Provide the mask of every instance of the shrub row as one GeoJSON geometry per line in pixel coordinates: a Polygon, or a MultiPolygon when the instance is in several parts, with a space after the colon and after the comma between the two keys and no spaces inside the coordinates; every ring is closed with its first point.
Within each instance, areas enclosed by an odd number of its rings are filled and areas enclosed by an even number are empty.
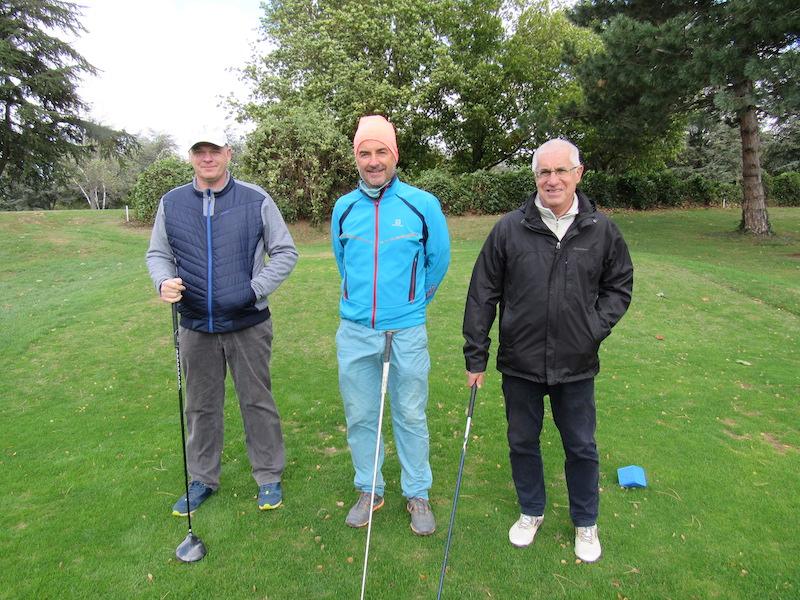
{"type": "MultiPolygon", "coordinates": [[[[742,193],[740,185],[720,182],[697,175],[684,177],[667,170],[662,172],[614,174],[603,172],[586,172],[579,187],[603,207],[640,209],[687,206],[712,206],[740,204],[742,193]]],[[[440,169],[424,171],[412,183],[438,196],[447,215],[459,215],[468,212],[482,214],[494,214],[506,212],[520,205],[535,189],[535,180],[529,168],[492,172],[482,171],[461,175],[454,175],[440,169]]],[[[800,206],[800,173],[791,172],[772,177],[765,175],[764,181],[768,196],[768,204],[776,206],[800,206]]]]}
{"type": "Polygon", "coordinates": [[[764,178],[764,181],[768,199],[772,205],[779,206],[800,206],[800,172],[786,172],[773,177],[768,176],[764,178]]]}
{"type": "MultiPolygon", "coordinates": [[[[740,186],[716,181],[698,176],[682,177],[670,171],[651,173],[629,173],[618,175],[602,172],[586,172],[579,187],[602,207],[642,209],[663,207],[728,205],[740,203],[742,191],[740,186]]],[[[426,170],[412,179],[411,183],[436,195],[447,215],[478,214],[501,214],[520,206],[535,189],[535,180],[529,168],[522,168],[505,171],[477,171],[469,174],[455,175],[443,169],[426,170]]],[[[141,175],[130,196],[137,219],[144,222],[152,222],[160,197],[170,189],[191,180],[192,170],[190,165],[176,159],[164,159],[155,163],[141,175]]],[[[786,172],[774,177],[763,176],[769,204],[775,206],[800,206],[800,172],[786,172]]],[[[296,214],[282,206],[286,218],[291,221],[306,214],[296,214]]],[[[293,200],[280,197],[284,202],[293,200]]]]}

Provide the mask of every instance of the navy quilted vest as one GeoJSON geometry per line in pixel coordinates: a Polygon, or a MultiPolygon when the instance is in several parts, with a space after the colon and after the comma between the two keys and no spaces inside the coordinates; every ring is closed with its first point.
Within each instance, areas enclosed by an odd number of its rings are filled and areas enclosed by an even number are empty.
{"type": "Polygon", "coordinates": [[[197,331],[219,333],[235,331],[257,324],[269,318],[269,309],[259,310],[255,307],[256,297],[250,285],[257,245],[263,234],[261,211],[263,196],[255,191],[239,185],[231,176],[226,186],[214,195],[213,214],[204,215],[204,196],[190,184],[174,189],[164,196],[163,202],[167,237],[176,259],[177,272],[186,287],[179,305],[182,326],[197,331]]]}

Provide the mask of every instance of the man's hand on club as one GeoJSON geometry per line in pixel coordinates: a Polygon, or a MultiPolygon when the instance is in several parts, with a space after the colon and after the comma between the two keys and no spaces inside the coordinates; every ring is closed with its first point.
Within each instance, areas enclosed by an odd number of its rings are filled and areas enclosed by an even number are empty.
{"type": "Polygon", "coordinates": [[[172,278],[164,281],[161,285],[160,296],[163,301],[170,303],[178,303],[182,298],[182,291],[186,290],[181,278],[172,278]]]}
{"type": "Polygon", "coordinates": [[[476,384],[479,389],[482,388],[484,380],[485,372],[474,373],[467,371],[466,373],[467,377],[467,387],[471,387],[476,384]]]}

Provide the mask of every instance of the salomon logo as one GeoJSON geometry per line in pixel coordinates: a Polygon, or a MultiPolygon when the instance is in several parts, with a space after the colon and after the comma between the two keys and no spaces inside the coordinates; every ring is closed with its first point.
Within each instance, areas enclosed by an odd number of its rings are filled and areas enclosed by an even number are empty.
{"type": "Polygon", "coordinates": [[[402,227],[403,225],[401,219],[397,218],[398,219],[395,219],[392,225],[394,227],[402,227]]]}

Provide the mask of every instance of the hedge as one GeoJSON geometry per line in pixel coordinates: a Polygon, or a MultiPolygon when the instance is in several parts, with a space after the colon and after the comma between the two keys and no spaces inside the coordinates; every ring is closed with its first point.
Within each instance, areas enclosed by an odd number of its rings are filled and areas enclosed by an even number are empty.
{"type": "Polygon", "coordinates": [[[770,198],[775,206],[800,206],[800,172],[786,172],[772,178],[771,183],[770,198]]]}
{"type": "MultiPolygon", "coordinates": [[[[605,208],[649,209],[688,206],[717,206],[741,203],[742,190],[740,185],[721,182],[698,175],[682,177],[669,170],[659,172],[614,174],[603,172],[585,172],[579,188],[605,208]]],[[[536,187],[532,172],[527,167],[504,171],[479,171],[469,174],[455,175],[439,168],[423,172],[410,182],[436,195],[441,201],[444,211],[450,215],[459,215],[468,212],[479,214],[501,214],[520,206],[536,187]]],[[[764,183],[768,201],[773,205],[800,206],[800,173],[790,172],[773,177],[764,173],[764,183]]]]}

